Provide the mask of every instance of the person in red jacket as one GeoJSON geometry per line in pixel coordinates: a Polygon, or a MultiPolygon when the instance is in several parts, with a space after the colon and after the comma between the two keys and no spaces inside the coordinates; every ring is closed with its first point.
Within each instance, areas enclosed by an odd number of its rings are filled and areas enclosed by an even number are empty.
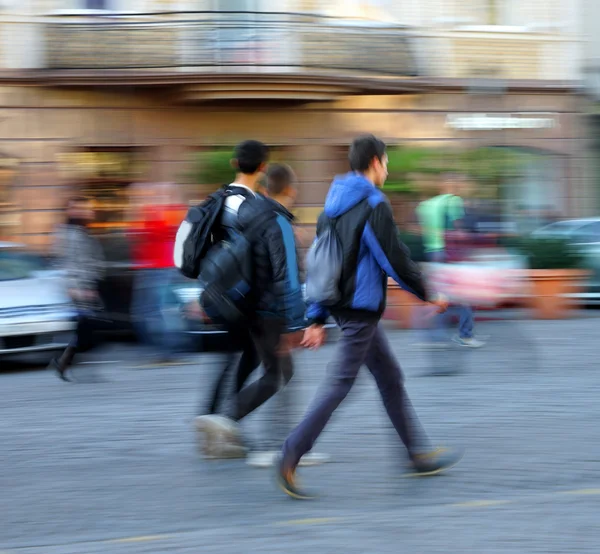
{"type": "Polygon", "coordinates": [[[144,202],[137,214],[138,222],[135,229],[134,240],[134,261],[137,274],[135,279],[132,306],[132,316],[135,328],[141,341],[147,345],[157,349],[159,356],[158,362],[170,362],[179,348],[179,339],[177,331],[169,322],[168,314],[171,303],[169,296],[169,285],[174,273],[172,253],[178,225],[185,213],[185,206],[171,201],[173,188],[170,184],[150,185],[146,192],[144,202]]]}

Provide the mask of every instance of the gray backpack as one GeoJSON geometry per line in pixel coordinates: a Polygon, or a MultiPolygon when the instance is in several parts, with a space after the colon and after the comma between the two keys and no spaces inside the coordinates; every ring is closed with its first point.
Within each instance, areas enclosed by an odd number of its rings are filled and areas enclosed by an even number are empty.
{"type": "Polygon", "coordinates": [[[341,295],[339,286],[343,264],[343,250],[335,228],[335,220],[330,219],[328,227],[319,235],[309,250],[306,259],[306,292],[307,300],[312,303],[316,302],[324,306],[335,305],[340,299],[341,295]]]}

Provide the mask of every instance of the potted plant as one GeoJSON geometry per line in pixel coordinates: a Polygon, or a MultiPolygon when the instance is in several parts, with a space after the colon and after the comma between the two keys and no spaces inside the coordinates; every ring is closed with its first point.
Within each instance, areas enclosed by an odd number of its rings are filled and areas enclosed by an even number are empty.
{"type": "Polygon", "coordinates": [[[583,286],[587,272],[581,269],[582,257],[566,240],[554,238],[528,238],[521,241],[521,249],[528,258],[529,266],[529,276],[532,287],[531,294],[531,304],[537,319],[561,319],[567,317],[575,306],[573,300],[567,295],[576,291],[583,286]]]}

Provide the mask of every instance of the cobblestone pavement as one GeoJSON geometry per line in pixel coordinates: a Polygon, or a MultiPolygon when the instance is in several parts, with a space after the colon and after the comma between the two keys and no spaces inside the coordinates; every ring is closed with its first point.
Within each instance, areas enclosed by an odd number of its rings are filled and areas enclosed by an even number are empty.
{"type": "MultiPolygon", "coordinates": [[[[303,481],[322,495],[313,502],[295,502],[276,491],[268,471],[249,468],[242,461],[210,462],[200,460],[190,424],[201,393],[205,393],[220,360],[216,355],[200,355],[193,365],[147,370],[137,368],[144,354],[132,345],[112,347],[78,370],[85,382],[67,385],[46,371],[9,371],[1,374],[0,465],[0,554],[22,554],[298,552],[335,553],[499,553],[598,552],[600,501],[600,377],[598,369],[600,318],[556,322],[497,322],[480,324],[479,332],[490,335],[490,343],[480,351],[451,350],[434,355],[436,375],[431,375],[433,356],[414,348],[412,333],[392,331],[389,336],[405,370],[408,390],[424,425],[435,442],[464,445],[468,451],[462,463],[444,476],[422,480],[400,478],[403,452],[386,419],[370,376],[365,371],[318,443],[318,450],[332,454],[332,463],[302,471],[303,481]],[[461,370],[450,377],[442,374],[450,368],[461,370]],[[103,382],[93,382],[92,374],[102,375],[103,382]]],[[[297,369],[298,418],[321,381],[333,344],[316,353],[302,352],[296,357],[297,369]]],[[[243,425],[248,436],[259,437],[267,406],[243,425]]]]}

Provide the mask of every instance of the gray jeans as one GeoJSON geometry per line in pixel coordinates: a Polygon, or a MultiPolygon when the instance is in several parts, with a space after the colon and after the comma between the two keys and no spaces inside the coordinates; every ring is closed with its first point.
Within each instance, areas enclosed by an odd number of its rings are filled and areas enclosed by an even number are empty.
{"type": "Polygon", "coordinates": [[[302,421],[288,437],[283,446],[284,464],[289,467],[295,467],[303,455],[310,451],[334,412],[350,391],[362,366],[365,364],[375,379],[387,413],[394,427],[411,456],[426,446],[428,442],[413,409],[405,389],[401,369],[392,352],[385,334],[376,322],[368,322],[338,318],[337,322],[342,332],[335,357],[329,366],[327,378],[315,401],[302,421]]]}

